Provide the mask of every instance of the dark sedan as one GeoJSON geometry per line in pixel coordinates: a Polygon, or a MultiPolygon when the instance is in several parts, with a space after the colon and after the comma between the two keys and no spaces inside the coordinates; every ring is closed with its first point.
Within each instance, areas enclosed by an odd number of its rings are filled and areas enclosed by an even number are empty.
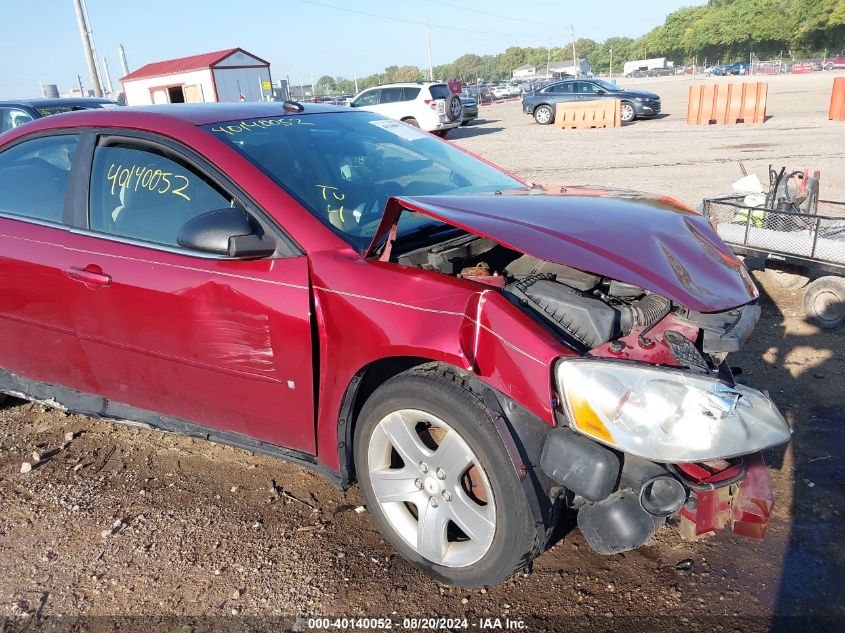
{"type": "Polygon", "coordinates": [[[471,97],[465,96],[461,96],[462,110],[462,118],[461,125],[464,126],[469,124],[469,122],[477,118],[479,113],[477,100],[471,97]]]}
{"type": "Polygon", "coordinates": [[[36,119],[51,115],[80,110],[118,107],[119,103],[103,98],[40,98],[38,99],[28,99],[0,101],[0,132],[4,132],[36,119]]]}
{"type": "Polygon", "coordinates": [[[625,89],[614,84],[600,79],[579,79],[561,81],[525,94],[522,101],[523,112],[533,116],[538,124],[545,125],[553,123],[556,104],[580,100],[586,101],[609,98],[621,100],[621,120],[626,123],[638,118],[647,118],[656,116],[661,110],[661,100],[657,94],[645,91],[625,89]]]}

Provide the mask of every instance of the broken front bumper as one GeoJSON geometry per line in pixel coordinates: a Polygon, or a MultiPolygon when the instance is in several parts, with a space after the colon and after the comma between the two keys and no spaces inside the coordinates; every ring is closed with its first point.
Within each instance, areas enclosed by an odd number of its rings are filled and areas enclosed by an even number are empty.
{"type": "Polygon", "coordinates": [[[578,509],[578,526],[592,548],[601,554],[613,554],[646,546],[669,518],[679,518],[682,538],[699,538],[730,525],[733,532],[744,537],[763,538],[774,503],[765,465],[760,452],[726,461],[719,460],[705,464],[663,465],[614,451],[564,427],[549,431],[542,454],[541,467],[546,474],[573,494],[572,506],[578,509]]]}

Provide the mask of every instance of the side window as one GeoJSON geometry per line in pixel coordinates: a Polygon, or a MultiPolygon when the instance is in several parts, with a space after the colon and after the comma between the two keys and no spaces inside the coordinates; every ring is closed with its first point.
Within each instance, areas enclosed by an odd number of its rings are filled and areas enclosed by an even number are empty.
{"type": "Polygon", "coordinates": [[[90,185],[89,226],[94,231],[171,246],[177,246],[177,236],[182,226],[192,218],[210,211],[231,207],[234,201],[212,183],[185,163],[169,153],[145,146],[139,146],[126,141],[97,147],[95,151],[90,185]]]}
{"type": "Polygon", "coordinates": [[[573,83],[564,83],[553,86],[553,92],[556,94],[572,94],[573,90],[573,83]]]}
{"type": "Polygon", "coordinates": [[[353,107],[369,106],[378,104],[379,100],[378,101],[379,90],[375,89],[362,93],[352,104],[353,107]]]}
{"type": "Polygon", "coordinates": [[[26,111],[15,108],[2,108],[0,119],[0,133],[7,131],[34,120],[34,118],[28,113],[26,111]]]}
{"type": "Polygon", "coordinates": [[[32,139],[18,144],[0,154],[0,211],[28,217],[57,222],[62,222],[65,194],[69,180],[71,165],[78,143],[78,136],[61,135],[32,139]]]}
{"type": "Polygon", "coordinates": [[[400,87],[392,87],[390,88],[383,88],[381,92],[380,104],[398,102],[402,101],[402,95],[403,89],[400,87]]]}
{"type": "Polygon", "coordinates": [[[403,87],[403,101],[411,101],[415,100],[418,96],[420,92],[420,87],[403,87]]]}
{"type": "Polygon", "coordinates": [[[600,89],[597,85],[587,82],[578,82],[578,90],[577,88],[579,94],[596,94],[600,89]]]}

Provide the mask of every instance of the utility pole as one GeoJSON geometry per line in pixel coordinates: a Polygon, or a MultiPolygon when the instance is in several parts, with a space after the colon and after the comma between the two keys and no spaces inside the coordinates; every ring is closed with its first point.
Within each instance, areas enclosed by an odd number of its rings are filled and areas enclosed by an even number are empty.
{"type": "Polygon", "coordinates": [[[87,24],[83,8],[80,0],[73,0],[77,16],[78,25],[81,37],[95,96],[99,97],[103,96],[102,88],[100,84],[96,61],[92,48],[87,24]]]}
{"type": "Polygon", "coordinates": [[[128,65],[126,58],[124,46],[121,43],[119,46],[119,54],[122,66],[124,77],[130,73],[128,65]]]}
{"type": "Polygon", "coordinates": [[[98,82],[104,91],[106,87],[106,83],[103,78],[103,74],[99,65],[94,36],[91,26],[91,21],[87,9],[87,5],[85,0],[80,0],[88,32],[88,36],[91,47],[92,54],[95,64],[95,68],[97,72],[98,82]]]}
{"type": "Polygon", "coordinates": [[[431,50],[430,35],[428,17],[426,20],[426,31],[427,49],[427,53],[429,72],[429,81],[433,81],[433,74],[432,59],[431,50]]]}
{"type": "Polygon", "coordinates": [[[109,69],[108,62],[104,55],[102,59],[103,63],[103,67],[105,78],[106,87],[109,93],[113,93],[113,86],[111,78],[109,69]]]}
{"type": "Polygon", "coordinates": [[[575,43],[574,25],[571,25],[572,50],[573,58],[573,67],[575,71],[575,76],[578,77],[580,73],[579,72],[579,68],[577,63],[575,43]]]}
{"type": "Polygon", "coordinates": [[[550,72],[550,68],[551,46],[551,36],[549,35],[548,45],[547,64],[547,70],[546,75],[548,79],[550,72]]]}
{"type": "Polygon", "coordinates": [[[353,69],[353,75],[355,90],[355,94],[358,94],[359,90],[358,86],[357,73],[355,69],[353,69]]]}
{"type": "Polygon", "coordinates": [[[609,76],[612,81],[612,72],[613,52],[613,48],[611,43],[610,48],[610,57],[609,76]]]}
{"type": "Polygon", "coordinates": [[[82,78],[80,74],[78,74],[77,77],[78,81],[78,85],[81,97],[85,97],[84,92],[82,81],[82,78]]]}

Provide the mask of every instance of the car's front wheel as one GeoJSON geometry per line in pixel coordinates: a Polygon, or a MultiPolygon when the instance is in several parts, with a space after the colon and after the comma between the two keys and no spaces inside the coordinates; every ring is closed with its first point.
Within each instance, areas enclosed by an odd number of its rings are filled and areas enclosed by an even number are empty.
{"type": "Polygon", "coordinates": [[[536,122],[541,125],[547,125],[552,123],[554,119],[554,114],[550,106],[546,105],[539,105],[534,111],[533,115],[536,122]]]}
{"type": "Polygon", "coordinates": [[[373,518],[392,545],[413,565],[439,580],[464,587],[480,587],[502,581],[529,562],[535,550],[536,531],[528,501],[503,444],[490,421],[483,402],[452,375],[412,370],[394,377],[377,389],[364,405],[355,433],[355,464],[362,493],[373,518]]]}
{"type": "Polygon", "coordinates": [[[621,104],[621,109],[620,113],[622,122],[627,123],[633,121],[636,117],[636,113],[633,104],[624,100],[621,104]]]}

